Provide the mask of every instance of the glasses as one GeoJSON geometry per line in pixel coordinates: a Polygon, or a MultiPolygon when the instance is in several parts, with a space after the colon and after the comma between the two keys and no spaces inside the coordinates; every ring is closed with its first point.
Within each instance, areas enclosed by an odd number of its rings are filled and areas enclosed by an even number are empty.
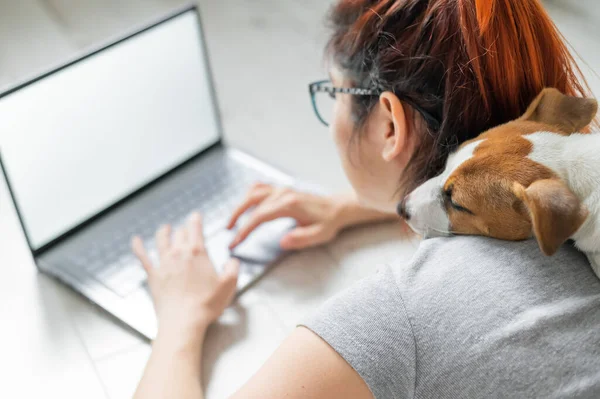
{"type": "MultiPolygon", "coordinates": [[[[309,84],[309,90],[314,111],[317,117],[325,126],[329,126],[331,120],[333,116],[336,95],[337,93],[363,96],[377,96],[381,94],[381,91],[373,89],[355,88],[345,88],[335,87],[330,80],[323,80],[309,84]]],[[[399,99],[409,105],[414,109],[421,114],[425,121],[431,129],[438,130],[440,126],[440,122],[431,114],[405,96],[396,94],[399,99]]]]}
{"type": "Polygon", "coordinates": [[[346,88],[334,87],[330,80],[322,80],[309,84],[309,90],[313,107],[317,117],[325,126],[329,126],[333,113],[336,96],[337,93],[364,96],[372,96],[381,94],[378,90],[374,90],[359,88],[346,88]]]}

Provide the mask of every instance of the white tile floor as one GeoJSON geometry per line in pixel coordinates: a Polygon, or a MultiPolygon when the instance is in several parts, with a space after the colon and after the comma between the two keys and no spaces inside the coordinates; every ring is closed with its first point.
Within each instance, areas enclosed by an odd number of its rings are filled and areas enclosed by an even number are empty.
{"type": "MultiPolygon", "coordinates": [[[[335,190],[348,188],[337,162],[335,152],[327,133],[313,116],[306,92],[306,83],[324,76],[320,59],[324,37],[323,16],[331,0],[200,0],[226,135],[230,142],[301,177],[335,190]]],[[[0,313],[3,322],[0,331],[0,370],[5,377],[0,385],[0,397],[127,398],[131,396],[149,353],[149,345],[78,296],[51,280],[36,273],[5,190],[4,182],[0,182],[0,313]]],[[[408,259],[418,244],[394,224],[348,230],[330,245],[290,256],[239,300],[209,332],[206,344],[204,379],[209,399],[224,397],[247,379],[300,320],[326,299],[392,258],[408,259]]],[[[13,84],[145,22],[185,2],[178,0],[0,0],[0,88],[13,84]]],[[[546,4],[559,27],[587,63],[586,73],[596,93],[600,93],[600,79],[593,75],[600,67],[597,37],[600,29],[600,13],[595,0],[546,0],[546,4]]]]}

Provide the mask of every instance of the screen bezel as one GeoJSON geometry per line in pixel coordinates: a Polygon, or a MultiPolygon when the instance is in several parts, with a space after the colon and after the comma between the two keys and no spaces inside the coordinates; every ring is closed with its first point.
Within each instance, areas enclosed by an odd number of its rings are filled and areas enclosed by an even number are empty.
{"type": "Polygon", "coordinates": [[[0,99],[10,95],[43,79],[68,68],[82,61],[90,58],[121,43],[146,32],[189,12],[195,12],[201,37],[200,44],[203,50],[203,59],[206,69],[210,97],[214,106],[218,137],[217,141],[208,147],[201,150],[143,186],[110,205],[38,248],[33,247],[18,203],[10,182],[10,178],[1,156],[1,142],[0,146],[0,167],[19,220],[30,250],[34,257],[38,256],[89,225],[98,219],[134,197],[140,194],[209,151],[222,145],[222,125],[210,62],[199,8],[195,3],[176,10],[154,22],[99,47],[61,65],[39,75],[25,82],[8,89],[0,94],[0,99]]]}

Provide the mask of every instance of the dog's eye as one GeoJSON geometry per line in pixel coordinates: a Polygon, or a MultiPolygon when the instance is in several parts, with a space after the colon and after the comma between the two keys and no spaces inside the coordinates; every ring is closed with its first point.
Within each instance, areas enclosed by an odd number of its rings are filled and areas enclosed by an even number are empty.
{"type": "Polygon", "coordinates": [[[450,200],[450,203],[451,207],[458,211],[466,213],[473,215],[473,212],[466,208],[462,206],[455,203],[454,201],[450,200]]]}
{"type": "Polygon", "coordinates": [[[446,202],[454,209],[458,211],[474,215],[474,213],[468,209],[460,205],[453,201],[452,196],[452,187],[451,185],[448,189],[444,190],[443,195],[446,202]]]}

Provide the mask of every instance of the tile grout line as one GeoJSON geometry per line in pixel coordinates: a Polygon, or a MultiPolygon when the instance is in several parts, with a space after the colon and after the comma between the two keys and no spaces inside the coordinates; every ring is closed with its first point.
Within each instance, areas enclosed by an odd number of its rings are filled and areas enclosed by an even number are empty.
{"type": "Polygon", "coordinates": [[[82,336],[80,331],[77,327],[75,322],[71,316],[71,315],[67,313],[67,318],[68,316],[69,323],[74,330],[77,337],[80,343],[84,349],[88,359],[91,363],[94,373],[99,381],[103,391],[104,395],[107,399],[111,399],[108,389],[100,375],[99,371],[95,362],[82,336]]]}
{"type": "MultiPolygon", "coordinates": [[[[288,337],[291,332],[296,328],[301,325],[302,319],[296,324],[293,327],[291,331],[288,331],[288,324],[283,321],[279,316],[277,311],[270,305],[269,300],[263,303],[268,308],[269,312],[275,319],[278,323],[281,331],[283,331],[284,339],[288,337]]],[[[320,251],[328,258],[333,261],[334,264],[337,271],[340,271],[340,264],[336,258],[332,255],[329,249],[329,244],[325,244],[316,248],[320,251]]],[[[312,274],[313,277],[318,278],[319,276],[312,274]]]]}
{"type": "Polygon", "coordinates": [[[103,355],[96,358],[91,358],[96,362],[102,362],[108,359],[125,354],[131,352],[140,347],[148,345],[148,346],[152,347],[152,341],[146,342],[141,340],[140,342],[133,344],[123,348],[121,348],[110,353],[103,354],[103,355]]]}
{"type": "Polygon", "coordinates": [[[271,306],[268,302],[263,303],[262,305],[266,307],[268,311],[270,316],[276,321],[277,326],[279,330],[282,334],[284,340],[290,334],[287,330],[287,326],[277,313],[271,306]]]}
{"type": "Polygon", "coordinates": [[[326,254],[331,260],[333,260],[337,267],[340,269],[342,268],[342,264],[341,259],[338,259],[333,253],[331,248],[331,244],[328,244],[323,247],[326,254]]]}

